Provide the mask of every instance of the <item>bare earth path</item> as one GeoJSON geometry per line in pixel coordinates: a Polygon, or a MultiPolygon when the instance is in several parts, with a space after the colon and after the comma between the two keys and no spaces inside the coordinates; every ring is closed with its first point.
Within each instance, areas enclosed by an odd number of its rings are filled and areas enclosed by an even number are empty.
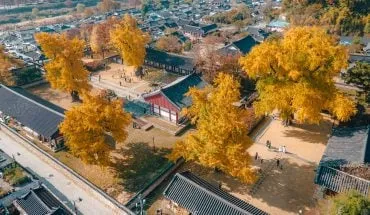
{"type": "Polygon", "coordinates": [[[20,143],[0,130],[0,149],[10,155],[14,155],[17,162],[36,173],[40,178],[40,180],[56,193],[59,198],[72,208],[73,203],[75,200],[77,209],[83,214],[94,215],[108,215],[115,214],[110,206],[92,195],[92,194],[81,187],[67,176],[60,172],[54,167],[40,158],[40,157],[31,152],[20,143]],[[80,197],[83,201],[78,201],[80,197]],[[21,153],[18,157],[17,153],[21,153]]]}

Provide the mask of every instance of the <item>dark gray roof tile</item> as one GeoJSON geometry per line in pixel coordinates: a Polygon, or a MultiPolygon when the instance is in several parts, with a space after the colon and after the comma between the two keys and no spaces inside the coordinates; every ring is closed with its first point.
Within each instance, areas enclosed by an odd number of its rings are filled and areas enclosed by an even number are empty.
{"type": "Polygon", "coordinates": [[[250,204],[245,202],[226,192],[212,185],[206,181],[196,176],[189,172],[185,172],[181,173],[177,173],[172,180],[164,192],[165,197],[175,202],[192,213],[199,215],[267,215],[267,213],[257,208],[250,204]]]}
{"type": "Polygon", "coordinates": [[[21,88],[13,87],[6,87],[0,84],[0,111],[7,115],[15,118],[19,122],[28,127],[39,134],[49,138],[53,136],[58,130],[59,125],[64,119],[64,112],[65,110],[49,102],[29,93],[21,88]]]}

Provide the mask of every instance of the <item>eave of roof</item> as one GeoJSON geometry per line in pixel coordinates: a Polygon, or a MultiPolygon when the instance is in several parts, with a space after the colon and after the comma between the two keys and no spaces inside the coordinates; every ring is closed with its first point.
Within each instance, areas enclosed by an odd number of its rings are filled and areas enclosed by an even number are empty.
{"type": "Polygon", "coordinates": [[[172,179],[170,183],[167,187],[163,193],[165,197],[175,202],[185,208],[191,212],[195,212],[195,209],[200,215],[207,214],[211,211],[214,212],[211,214],[232,214],[263,215],[267,215],[267,213],[257,208],[252,205],[247,203],[228,193],[210,184],[206,181],[196,176],[189,172],[185,172],[181,173],[177,173],[172,179]],[[195,202],[189,203],[193,200],[199,203],[197,197],[198,199],[200,194],[202,197],[202,203],[198,204],[194,203],[195,202]],[[179,201],[176,201],[170,197],[181,198],[185,201],[180,202],[182,199],[175,199],[179,201]],[[176,191],[176,186],[179,186],[178,189],[182,189],[176,191]],[[187,190],[183,190],[184,186],[187,188],[187,190]],[[209,198],[208,201],[204,198],[209,198]],[[185,186],[184,183],[189,184],[185,186]],[[191,192],[189,193],[184,193],[182,192],[191,192]],[[213,206],[210,208],[211,204],[213,206]]]}
{"type": "Polygon", "coordinates": [[[1,110],[5,114],[16,118],[19,122],[35,131],[36,132],[46,137],[50,137],[58,131],[58,127],[60,122],[64,119],[64,109],[61,108],[49,102],[29,93],[22,89],[17,87],[11,88],[5,86],[0,84],[0,92],[2,96],[0,100],[5,100],[0,104],[1,110]],[[35,117],[28,116],[27,113],[31,113],[35,117]],[[41,113],[47,114],[43,116],[37,114],[41,113]],[[8,106],[13,104],[13,107],[8,106]],[[19,106],[23,104],[23,107],[19,106]]]}

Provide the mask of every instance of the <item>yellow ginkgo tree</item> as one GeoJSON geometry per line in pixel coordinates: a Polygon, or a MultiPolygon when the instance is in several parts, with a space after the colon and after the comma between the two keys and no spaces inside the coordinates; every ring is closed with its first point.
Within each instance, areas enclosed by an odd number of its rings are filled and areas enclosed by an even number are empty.
{"type": "Polygon", "coordinates": [[[110,36],[111,38],[111,42],[116,49],[120,52],[120,54],[126,65],[130,66],[134,66],[136,68],[141,67],[144,61],[146,54],[146,49],[145,47],[149,41],[149,35],[140,30],[137,25],[137,21],[130,15],[126,14],[123,18],[115,27],[111,32],[110,36]]]}
{"type": "Polygon", "coordinates": [[[322,119],[321,111],[328,110],[340,121],[347,121],[356,113],[355,102],[343,95],[335,86],[334,77],[338,76],[341,70],[347,67],[347,62],[348,56],[345,47],[338,45],[337,41],[326,33],[324,30],[318,27],[296,27],[288,30],[282,38],[267,41],[253,48],[250,53],[240,59],[240,63],[243,69],[250,78],[257,80],[257,90],[259,94],[259,100],[254,104],[257,114],[265,114],[278,110],[284,120],[288,121],[294,117],[300,122],[317,123],[322,119]]]}
{"type": "Polygon", "coordinates": [[[52,88],[59,89],[71,94],[73,101],[79,100],[79,94],[90,89],[88,81],[89,72],[84,67],[82,60],[85,43],[76,37],[73,39],[68,39],[65,34],[58,34],[38,33],[35,37],[43,52],[50,61],[45,64],[46,74],[46,78],[49,82],[52,88]]]}
{"type": "Polygon", "coordinates": [[[250,157],[246,150],[253,144],[248,136],[248,125],[246,122],[250,116],[248,112],[233,105],[236,102],[240,100],[240,85],[231,75],[223,73],[219,73],[214,82],[214,86],[201,89],[191,88],[187,95],[191,97],[193,103],[191,107],[183,111],[196,126],[197,130],[193,133],[189,134],[184,140],[177,142],[170,157],[173,161],[181,156],[188,160],[195,161],[207,167],[219,169],[239,179],[244,182],[253,182],[255,178],[254,173],[250,166],[250,157]]]}
{"type": "Polygon", "coordinates": [[[113,150],[111,136],[115,142],[123,142],[127,137],[127,133],[126,128],[131,121],[131,116],[122,110],[122,100],[118,99],[110,99],[104,94],[93,95],[87,94],[83,94],[83,103],[66,112],[65,120],[60,124],[60,130],[66,140],[66,144],[73,155],[77,156],[83,161],[90,164],[105,165],[109,163],[110,153],[113,150]]]}

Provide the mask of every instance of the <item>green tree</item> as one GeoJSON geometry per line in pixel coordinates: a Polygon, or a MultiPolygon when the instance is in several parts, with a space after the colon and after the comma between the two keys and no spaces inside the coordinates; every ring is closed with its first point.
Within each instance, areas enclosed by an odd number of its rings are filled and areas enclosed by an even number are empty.
{"type": "Polygon", "coordinates": [[[352,191],[345,193],[341,193],[335,196],[330,198],[324,202],[321,202],[320,206],[322,213],[322,214],[333,215],[366,215],[370,214],[370,198],[362,195],[356,191],[352,191]]]}
{"type": "Polygon", "coordinates": [[[366,98],[368,99],[370,90],[370,64],[366,62],[356,62],[356,65],[348,70],[347,72],[342,75],[342,77],[348,85],[349,84],[353,84],[362,89],[363,89],[366,94],[366,98]]]}

